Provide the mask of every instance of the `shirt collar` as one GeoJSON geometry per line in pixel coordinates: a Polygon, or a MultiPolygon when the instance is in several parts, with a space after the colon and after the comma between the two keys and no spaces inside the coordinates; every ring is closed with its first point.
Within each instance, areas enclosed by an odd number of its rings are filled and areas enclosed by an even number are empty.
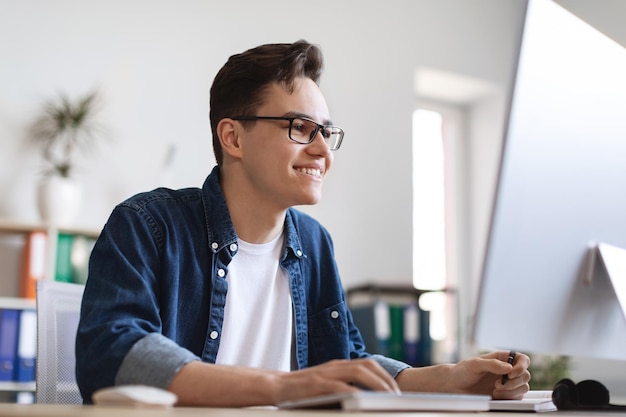
{"type": "MultiPolygon", "coordinates": [[[[215,253],[226,247],[237,243],[237,236],[230,215],[220,183],[220,170],[218,166],[215,166],[205,181],[202,190],[202,194],[207,233],[210,248],[215,253]]],[[[303,252],[301,242],[293,217],[293,207],[287,210],[284,227],[285,239],[285,247],[291,251],[296,257],[303,257],[303,252]]],[[[282,258],[284,258],[288,255],[289,251],[286,250],[282,258]]]]}

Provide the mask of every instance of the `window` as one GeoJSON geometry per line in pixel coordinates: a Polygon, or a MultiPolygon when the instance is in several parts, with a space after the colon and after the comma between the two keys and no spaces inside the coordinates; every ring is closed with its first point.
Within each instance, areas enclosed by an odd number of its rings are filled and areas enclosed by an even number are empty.
{"type": "Polygon", "coordinates": [[[413,283],[416,288],[425,289],[443,289],[446,283],[445,228],[444,150],[442,132],[442,114],[433,110],[417,109],[413,115],[413,257],[413,283]]]}
{"type": "MultiPolygon", "coordinates": [[[[453,134],[458,120],[453,109],[418,108],[413,114],[413,286],[419,289],[436,290],[456,287],[454,276],[454,227],[454,164],[450,163],[454,157],[454,139],[453,134]]],[[[450,293],[432,292],[423,295],[420,299],[420,308],[430,311],[430,331],[432,339],[443,343],[442,349],[446,355],[455,350],[454,331],[447,331],[456,327],[456,303],[450,293]]]]}

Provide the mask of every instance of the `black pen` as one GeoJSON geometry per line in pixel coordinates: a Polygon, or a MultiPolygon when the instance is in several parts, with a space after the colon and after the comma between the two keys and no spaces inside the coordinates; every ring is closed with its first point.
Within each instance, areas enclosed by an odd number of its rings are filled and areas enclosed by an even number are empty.
{"type": "MultiPolygon", "coordinates": [[[[507,360],[507,363],[513,365],[516,356],[516,352],[511,350],[509,353],[507,360]]],[[[507,382],[508,378],[508,376],[506,373],[504,376],[503,374],[501,381],[502,385],[503,385],[507,382]]]]}

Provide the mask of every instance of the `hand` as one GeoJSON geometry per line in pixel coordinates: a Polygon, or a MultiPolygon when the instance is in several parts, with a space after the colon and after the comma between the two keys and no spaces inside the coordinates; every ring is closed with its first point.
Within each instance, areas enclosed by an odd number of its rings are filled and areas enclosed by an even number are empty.
{"type": "Polygon", "coordinates": [[[530,359],[526,354],[517,353],[513,365],[507,364],[508,351],[497,351],[459,362],[451,368],[450,382],[453,386],[453,391],[480,394],[490,395],[495,399],[521,399],[529,389],[530,374],[528,370],[530,359]],[[502,375],[509,375],[506,384],[502,384],[502,375]]]}
{"type": "Polygon", "coordinates": [[[377,391],[400,392],[398,385],[392,377],[373,359],[356,359],[354,360],[334,360],[323,364],[300,370],[286,373],[279,373],[275,375],[278,382],[277,386],[275,404],[288,400],[293,400],[327,394],[358,391],[358,386],[377,391]]]}
{"type": "Polygon", "coordinates": [[[196,360],[184,365],[171,381],[168,389],[178,395],[178,406],[229,407],[242,407],[264,405],[275,405],[281,402],[326,394],[358,391],[358,387],[364,387],[373,390],[393,392],[400,392],[396,382],[374,359],[356,359],[354,360],[335,360],[316,366],[296,371],[286,372],[265,369],[207,363],[196,360]]]}

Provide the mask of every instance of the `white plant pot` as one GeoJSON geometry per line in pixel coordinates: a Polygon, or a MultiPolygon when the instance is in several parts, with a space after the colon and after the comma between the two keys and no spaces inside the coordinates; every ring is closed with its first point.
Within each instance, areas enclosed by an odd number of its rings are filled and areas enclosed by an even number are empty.
{"type": "Polygon", "coordinates": [[[61,177],[52,175],[44,178],[39,184],[37,192],[37,200],[39,212],[42,220],[46,223],[54,225],[72,225],[74,223],[82,202],[82,190],[80,185],[75,179],[61,177]]]}

